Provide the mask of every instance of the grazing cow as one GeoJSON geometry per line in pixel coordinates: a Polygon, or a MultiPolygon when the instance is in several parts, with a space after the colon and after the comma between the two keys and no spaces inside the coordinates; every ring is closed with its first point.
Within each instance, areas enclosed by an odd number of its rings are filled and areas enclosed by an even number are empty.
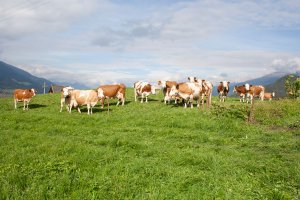
{"type": "Polygon", "coordinates": [[[148,83],[148,82],[139,81],[134,83],[134,87],[135,101],[137,101],[137,99],[140,95],[141,97],[141,103],[143,103],[143,99],[145,95],[146,102],[148,102],[148,97],[151,93],[154,94],[155,94],[155,87],[148,83]]]}
{"type": "Polygon", "coordinates": [[[71,99],[69,111],[71,114],[71,110],[73,106],[78,108],[78,112],[81,113],[80,109],[79,107],[83,105],[87,105],[88,113],[88,114],[92,114],[92,108],[96,105],[98,101],[98,97],[103,98],[104,98],[103,91],[99,91],[98,94],[96,91],[92,90],[72,90],[71,92],[70,90],[71,99]]]}
{"type": "Polygon", "coordinates": [[[24,103],[23,110],[28,110],[29,108],[28,106],[30,101],[32,97],[36,95],[36,90],[32,88],[33,89],[18,89],[14,90],[13,96],[14,98],[15,109],[17,109],[17,102],[21,102],[23,101],[24,103]]]}
{"type": "Polygon", "coordinates": [[[271,92],[273,93],[264,93],[264,99],[268,99],[270,102],[275,96],[275,92],[271,92]]]}
{"type": "Polygon", "coordinates": [[[189,82],[194,83],[198,83],[202,82],[201,99],[202,105],[204,105],[204,96],[206,96],[206,102],[208,108],[211,104],[212,92],[213,88],[213,84],[209,81],[201,80],[201,82],[198,78],[194,77],[188,77],[189,82]]]}
{"type": "Polygon", "coordinates": [[[104,99],[107,99],[109,106],[109,99],[112,98],[116,98],[118,99],[117,106],[122,102],[122,106],[123,106],[125,102],[125,98],[126,86],[123,84],[117,84],[115,85],[107,85],[99,86],[98,89],[101,88],[103,91],[105,98],[102,98],[101,101],[102,106],[100,107],[104,108],[104,99]]]}
{"type": "Polygon", "coordinates": [[[226,81],[222,81],[222,83],[221,81],[217,89],[217,90],[219,94],[219,96],[220,102],[224,102],[227,97],[227,96],[229,92],[229,86],[230,82],[226,81]]]}
{"type": "Polygon", "coordinates": [[[60,111],[61,113],[64,105],[65,104],[66,104],[66,108],[68,112],[69,110],[69,108],[71,100],[70,91],[74,90],[74,88],[69,86],[67,87],[62,88],[61,93],[61,106],[60,111]]]}
{"type": "MultiPolygon", "coordinates": [[[[173,81],[160,81],[159,79],[158,84],[158,85],[162,87],[163,89],[164,101],[166,105],[167,101],[170,103],[171,97],[170,95],[169,97],[169,94],[170,90],[173,85],[177,85],[177,82],[173,81]]],[[[176,99],[175,97],[175,104],[177,100],[176,99]]]]}
{"type": "Polygon", "coordinates": [[[255,97],[259,97],[261,100],[262,102],[264,99],[264,94],[265,90],[264,86],[260,85],[256,86],[254,85],[250,85],[250,88],[247,94],[248,98],[250,98],[250,102],[252,102],[254,96],[255,97]]]}
{"type": "Polygon", "coordinates": [[[201,91],[202,91],[202,83],[198,83],[194,82],[195,83],[187,82],[185,83],[180,83],[175,86],[175,85],[172,86],[170,91],[169,96],[177,96],[181,97],[184,101],[184,105],[185,109],[187,106],[187,102],[190,103],[191,108],[193,108],[193,101],[194,99],[198,99],[197,107],[199,107],[201,91]]]}

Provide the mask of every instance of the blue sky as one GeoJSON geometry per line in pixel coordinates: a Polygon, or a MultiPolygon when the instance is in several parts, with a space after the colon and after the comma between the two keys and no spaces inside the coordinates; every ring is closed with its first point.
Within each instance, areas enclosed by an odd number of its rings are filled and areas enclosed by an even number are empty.
{"type": "Polygon", "coordinates": [[[216,83],[223,80],[234,82],[247,80],[278,71],[285,72],[294,72],[300,69],[300,0],[275,0],[247,1],[203,0],[175,1],[171,0],[153,1],[136,0],[128,1],[116,0],[112,1],[104,0],[26,0],[0,0],[0,59],[30,72],[35,75],[47,78],[53,81],[68,82],[80,82],[92,87],[102,84],[122,82],[129,85],[138,80],[145,80],[153,83],[162,79],[185,81],[188,76],[196,76],[216,83]]]}

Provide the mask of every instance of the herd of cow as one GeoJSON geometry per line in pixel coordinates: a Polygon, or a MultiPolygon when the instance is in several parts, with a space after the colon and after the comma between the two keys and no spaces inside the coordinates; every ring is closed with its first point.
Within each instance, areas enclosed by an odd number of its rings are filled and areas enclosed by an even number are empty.
{"type": "MultiPolygon", "coordinates": [[[[87,106],[88,114],[92,114],[92,110],[99,100],[101,100],[102,108],[104,107],[104,100],[107,99],[108,106],[109,108],[109,99],[114,98],[118,98],[117,107],[120,103],[124,106],[125,100],[126,86],[123,84],[117,84],[113,85],[104,85],[99,87],[95,90],[77,90],[72,87],[64,87],[61,91],[61,106],[60,113],[66,104],[67,111],[71,113],[72,107],[77,108],[79,113],[81,113],[80,106],[85,105],[87,106]]],[[[189,103],[191,109],[193,106],[193,101],[197,99],[197,108],[200,104],[204,105],[204,100],[206,97],[206,105],[210,107],[213,88],[213,84],[209,81],[204,80],[200,80],[195,77],[188,77],[188,82],[178,83],[174,81],[158,81],[158,86],[162,89],[165,103],[170,103],[171,99],[176,102],[180,99],[184,104],[185,109],[189,103]]],[[[266,93],[264,87],[260,85],[258,86],[247,84],[239,86],[235,86],[232,92],[240,94],[240,102],[245,102],[245,97],[247,102],[252,102],[254,97],[258,97],[262,100],[267,99],[271,100],[276,95],[273,93],[266,93]]],[[[148,96],[151,94],[155,94],[158,87],[143,81],[134,82],[134,91],[135,101],[137,101],[139,97],[142,104],[145,97],[145,102],[148,102],[148,96]]],[[[28,110],[28,106],[31,99],[36,93],[35,89],[16,89],[13,94],[14,99],[15,109],[17,108],[17,102],[22,101],[24,104],[23,110],[28,110]]],[[[221,81],[217,88],[220,101],[224,102],[230,90],[230,82],[226,81],[221,81]]]]}

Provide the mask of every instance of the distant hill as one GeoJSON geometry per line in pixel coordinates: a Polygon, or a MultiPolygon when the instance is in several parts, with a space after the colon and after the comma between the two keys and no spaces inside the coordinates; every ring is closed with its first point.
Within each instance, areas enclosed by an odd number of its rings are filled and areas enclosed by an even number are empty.
{"type": "MultiPolygon", "coordinates": [[[[286,76],[284,76],[279,79],[275,82],[271,84],[265,86],[266,93],[267,92],[275,92],[275,97],[284,97],[286,96],[285,81],[288,76],[287,74],[286,76]]],[[[300,76],[300,73],[298,72],[297,72],[295,77],[291,79],[294,80],[295,80],[297,76],[300,76]]]]}
{"type": "Polygon", "coordinates": [[[8,64],[4,62],[0,61],[0,89],[3,90],[3,89],[7,90],[19,88],[35,88],[38,92],[39,93],[43,93],[43,87],[44,81],[46,84],[46,92],[48,92],[50,85],[54,83],[46,79],[37,77],[21,69],[14,66],[8,64]]]}

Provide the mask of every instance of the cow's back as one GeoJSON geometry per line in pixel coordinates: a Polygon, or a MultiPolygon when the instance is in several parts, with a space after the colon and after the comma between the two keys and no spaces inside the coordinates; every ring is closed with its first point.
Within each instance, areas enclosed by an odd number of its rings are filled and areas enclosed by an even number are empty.
{"type": "Polygon", "coordinates": [[[176,84],[178,85],[176,86],[178,90],[178,92],[187,94],[191,94],[194,92],[192,90],[187,83],[178,83],[180,84],[176,84]]]}
{"type": "Polygon", "coordinates": [[[108,97],[115,97],[120,89],[121,88],[120,85],[105,85],[98,87],[101,88],[103,91],[105,96],[108,97]]]}
{"type": "Polygon", "coordinates": [[[15,90],[14,91],[14,99],[20,100],[29,99],[31,98],[30,93],[31,92],[27,89],[17,89],[15,90]]]}
{"type": "Polygon", "coordinates": [[[144,92],[151,92],[151,85],[150,84],[146,84],[146,86],[145,84],[141,90],[142,94],[144,92]]]}

